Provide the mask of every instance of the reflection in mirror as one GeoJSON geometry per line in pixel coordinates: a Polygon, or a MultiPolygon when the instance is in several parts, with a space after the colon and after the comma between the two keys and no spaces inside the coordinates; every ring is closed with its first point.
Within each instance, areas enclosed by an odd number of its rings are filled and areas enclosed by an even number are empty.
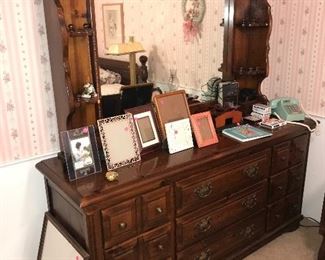
{"type": "MultiPolygon", "coordinates": [[[[224,14],[224,1],[205,1],[205,14],[202,21],[200,33],[198,37],[191,42],[184,42],[182,5],[182,1],[167,0],[163,1],[141,0],[124,1],[122,0],[96,0],[95,5],[96,27],[97,35],[98,55],[102,61],[109,59],[128,61],[128,56],[106,56],[107,42],[114,43],[114,39],[108,41],[106,32],[113,28],[107,28],[107,21],[108,17],[107,12],[103,12],[103,8],[107,10],[107,3],[112,10],[120,10],[111,13],[117,17],[114,29],[118,31],[116,34],[116,39],[128,39],[131,35],[144,46],[145,54],[148,58],[149,82],[153,82],[157,88],[158,86],[164,91],[179,89],[186,89],[186,93],[197,94],[201,95],[201,86],[205,84],[212,76],[222,76],[218,69],[222,63],[223,41],[223,28],[220,24],[224,14]],[[122,14],[122,18],[120,22],[120,14],[122,14]]],[[[137,61],[139,65],[138,59],[140,55],[137,55],[137,61]]],[[[107,68],[111,67],[108,62],[107,68]]]]}

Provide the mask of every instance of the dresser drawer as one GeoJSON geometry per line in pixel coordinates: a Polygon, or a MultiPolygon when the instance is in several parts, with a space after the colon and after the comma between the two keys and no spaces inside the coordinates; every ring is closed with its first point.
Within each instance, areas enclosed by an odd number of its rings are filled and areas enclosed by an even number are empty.
{"type": "Polygon", "coordinates": [[[230,226],[220,231],[215,235],[203,240],[182,251],[177,254],[177,259],[189,260],[214,259],[226,259],[226,257],[232,254],[237,248],[242,247],[251,243],[259,238],[264,234],[265,230],[265,210],[259,213],[244,220],[240,222],[230,226]]]}
{"type": "Polygon", "coordinates": [[[226,167],[221,169],[214,169],[205,173],[203,173],[199,176],[193,176],[176,183],[176,192],[177,214],[178,216],[182,214],[196,209],[210,202],[222,199],[227,200],[227,197],[234,193],[239,191],[242,189],[247,188],[257,183],[267,177],[269,172],[270,154],[268,150],[256,154],[248,156],[233,162],[226,167]]]}
{"type": "Polygon", "coordinates": [[[165,259],[171,259],[171,258],[173,254],[173,246],[171,233],[171,229],[170,225],[159,228],[148,233],[142,236],[143,242],[143,259],[149,259],[156,260],[165,259]]]}
{"type": "Polygon", "coordinates": [[[105,209],[101,211],[102,219],[103,230],[104,240],[104,248],[112,247],[111,246],[126,240],[136,235],[138,231],[138,221],[136,209],[136,198],[129,200],[112,207],[105,209]]]}
{"type": "Polygon", "coordinates": [[[305,171],[303,163],[298,165],[290,168],[288,172],[288,183],[287,192],[290,193],[291,193],[302,188],[304,181],[304,177],[305,171]]]}
{"type": "Polygon", "coordinates": [[[286,219],[288,220],[299,215],[301,213],[302,201],[302,195],[299,190],[298,192],[296,192],[287,196],[286,199],[287,206],[286,211],[286,219]]]}
{"type": "Polygon", "coordinates": [[[288,178],[288,174],[287,170],[281,172],[277,175],[273,176],[270,178],[269,193],[269,202],[273,202],[282,198],[285,196],[287,189],[288,178]]]}
{"type": "Polygon", "coordinates": [[[286,201],[284,197],[283,199],[273,204],[268,207],[267,224],[267,231],[273,230],[283,224],[286,218],[286,201]]]}
{"type": "Polygon", "coordinates": [[[105,250],[105,260],[134,260],[141,259],[140,256],[140,251],[139,244],[137,239],[133,239],[126,242],[120,244],[109,250],[105,250]]]}
{"type": "Polygon", "coordinates": [[[242,198],[226,205],[227,206],[216,208],[216,207],[200,213],[194,212],[178,219],[177,220],[177,246],[178,250],[182,249],[192,243],[204,238],[229,225],[252,214],[253,213],[265,207],[267,195],[267,184],[266,181],[258,187],[255,191],[248,194],[242,198]]]}
{"type": "Polygon", "coordinates": [[[290,152],[290,165],[294,165],[302,162],[305,161],[306,155],[307,155],[309,136],[307,135],[301,135],[303,136],[296,137],[296,138],[292,140],[290,152]]]}
{"type": "Polygon", "coordinates": [[[142,207],[142,215],[143,229],[146,230],[167,223],[170,219],[171,210],[170,187],[164,187],[154,191],[145,194],[141,196],[142,207]]]}
{"type": "Polygon", "coordinates": [[[274,146],[273,148],[272,163],[272,173],[275,174],[285,169],[289,166],[290,152],[290,141],[287,141],[274,146]]]}

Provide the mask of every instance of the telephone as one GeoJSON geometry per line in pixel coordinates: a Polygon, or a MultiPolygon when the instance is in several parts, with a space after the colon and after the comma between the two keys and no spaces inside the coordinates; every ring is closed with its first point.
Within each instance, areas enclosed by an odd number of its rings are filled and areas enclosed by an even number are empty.
{"type": "Polygon", "coordinates": [[[280,98],[274,99],[270,101],[271,110],[272,114],[273,114],[279,117],[284,120],[289,121],[304,121],[305,117],[305,114],[297,99],[286,97],[282,98],[280,98]]]}

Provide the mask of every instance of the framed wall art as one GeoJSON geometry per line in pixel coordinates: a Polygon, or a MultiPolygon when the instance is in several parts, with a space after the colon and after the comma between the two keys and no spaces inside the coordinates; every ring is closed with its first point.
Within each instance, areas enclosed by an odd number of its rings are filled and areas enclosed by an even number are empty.
{"type": "Polygon", "coordinates": [[[49,212],[46,212],[44,216],[43,225],[37,259],[40,260],[66,259],[82,260],[86,260],[90,259],[90,256],[64,228],[49,212]]]}
{"type": "Polygon", "coordinates": [[[151,104],[140,106],[128,109],[124,111],[131,113],[133,116],[140,144],[141,152],[144,153],[148,151],[159,147],[161,143],[160,140],[159,133],[157,127],[157,123],[155,115],[153,108],[151,104]]]}
{"type": "Polygon", "coordinates": [[[213,123],[210,111],[199,113],[190,116],[190,118],[193,129],[194,134],[199,148],[214,144],[218,142],[218,138],[213,123]]]}
{"type": "Polygon", "coordinates": [[[101,166],[96,139],[95,133],[94,126],[89,126],[60,132],[63,149],[68,175],[69,180],[72,181],[101,171],[101,166]]]}
{"type": "Polygon", "coordinates": [[[111,170],[134,163],[140,160],[140,151],[139,147],[134,123],[133,119],[132,114],[129,113],[121,115],[97,120],[100,137],[105,157],[106,164],[108,170],[111,170]]]}
{"type": "Polygon", "coordinates": [[[178,120],[173,122],[167,123],[165,125],[167,140],[169,153],[171,154],[185,150],[193,147],[193,141],[191,128],[190,124],[190,120],[189,118],[185,118],[185,119],[178,120]]]}
{"type": "Polygon", "coordinates": [[[124,42],[124,23],[123,4],[121,3],[115,3],[111,4],[102,4],[103,20],[104,40],[105,44],[105,48],[108,49],[108,48],[111,44],[122,43],[124,42]]]}
{"type": "Polygon", "coordinates": [[[185,92],[184,90],[180,90],[176,91],[170,92],[163,94],[154,96],[153,100],[157,110],[157,114],[160,126],[161,131],[163,138],[166,138],[165,124],[171,122],[191,117],[190,116],[190,113],[185,92]]]}

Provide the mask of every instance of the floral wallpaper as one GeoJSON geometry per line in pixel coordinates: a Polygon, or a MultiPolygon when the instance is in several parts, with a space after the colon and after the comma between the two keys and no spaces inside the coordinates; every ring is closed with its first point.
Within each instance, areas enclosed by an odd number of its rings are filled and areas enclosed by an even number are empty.
{"type": "Polygon", "coordinates": [[[0,0],[0,136],[1,140],[0,159],[0,165],[11,161],[23,159],[40,155],[58,150],[57,124],[56,120],[54,99],[53,95],[45,23],[44,19],[43,0],[0,0]]]}
{"type": "MultiPolygon", "coordinates": [[[[136,41],[140,41],[146,50],[145,54],[149,57],[149,79],[157,85],[167,86],[171,73],[175,76],[174,81],[175,87],[182,88],[186,88],[188,92],[201,93],[201,86],[205,84],[211,77],[216,76],[222,77],[218,69],[222,63],[223,55],[223,27],[219,26],[224,15],[224,0],[205,0],[206,8],[202,23],[201,39],[186,43],[184,39],[183,26],[182,1],[170,0],[134,0],[130,1],[126,0],[96,0],[96,18],[97,34],[99,49],[99,56],[105,57],[103,45],[103,20],[101,12],[101,5],[104,3],[123,3],[125,31],[125,39],[128,40],[129,36],[134,36],[136,41]]],[[[122,58],[128,60],[127,56],[122,58]]],[[[137,53],[137,58],[141,55],[137,53]]]]}
{"type": "Polygon", "coordinates": [[[325,34],[324,30],[325,26],[325,0],[269,0],[271,7],[273,19],[272,31],[270,39],[270,53],[269,57],[270,65],[269,77],[262,83],[262,92],[270,98],[285,96],[294,97],[299,99],[305,110],[314,115],[325,116],[325,34]]]}

